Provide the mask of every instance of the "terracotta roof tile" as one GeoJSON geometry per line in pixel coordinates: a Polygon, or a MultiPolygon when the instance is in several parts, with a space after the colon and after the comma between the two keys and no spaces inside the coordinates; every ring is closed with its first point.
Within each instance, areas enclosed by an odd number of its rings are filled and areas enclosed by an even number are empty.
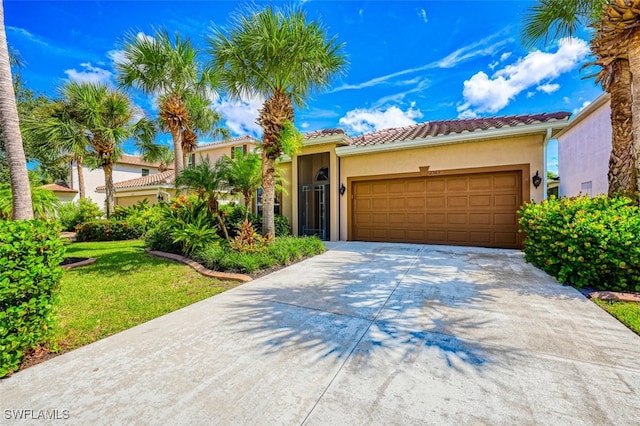
{"type": "Polygon", "coordinates": [[[555,113],[547,113],[467,119],[432,121],[405,127],[385,129],[375,132],[361,135],[353,138],[352,145],[362,146],[433,137],[483,130],[534,124],[566,119],[572,114],[568,112],[557,112],[555,113]]]}
{"type": "Polygon", "coordinates": [[[142,157],[138,156],[124,154],[118,159],[117,163],[137,166],[148,167],[158,168],[161,164],[159,162],[155,163],[150,163],[143,160],[142,157]]]}
{"type": "Polygon", "coordinates": [[[209,147],[220,145],[224,145],[231,144],[235,142],[245,142],[258,143],[259,141],[255,138],[249,135],[246,135],[238,137],[232,138],[211,142],[198,145],[198,150],[209,147]]]}
{"type": "MultiPolygon", "coordinates": [[[[141,177],[119,182],[114,184],[115,189],[122,189],[143,187],[161,185],[172,185],[174,182],[174,178],[175,174],[173,170],[169,170],[164,172],[141,177]]],[[[104,190],[105,186],[103,185],[96,188],[98,190],[104,190]]]]}
{"type": "Polygon", "coordinates": [[[68,184],[50,183],[52,184],[48,184],[41,186],[40,185],[40,189],[50,190],[54,192],[63,192],[76,193],[79,191],[69,188],[68,184]]]}
{"type": "Polygon", "coordinates": [[[317,138],[326,136],[337,135],[346,135],[346,134],[343,129],[335,128],[329,128],[331,129],[326,129],[318,130],[311,132],[307,133],[303,135],[305,139],[317,138]]]}

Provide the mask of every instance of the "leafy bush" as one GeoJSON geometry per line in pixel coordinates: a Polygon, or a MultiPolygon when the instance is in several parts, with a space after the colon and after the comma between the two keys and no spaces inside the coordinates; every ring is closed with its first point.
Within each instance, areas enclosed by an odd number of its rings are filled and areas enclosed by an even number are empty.
{"type": "MultiPolygon", "coordinates": [[[[234,238],[241,227],[245,217],[245,207],[241,205],[237,205],[232,207],[228,206],[224,206],[224,218],[230,237],[234,238]]],[[[288,219],[284,216],[276,214],[274,218],[275,224],[275,237],[282,237],[291,235],[291,228],[288,219]]],[[[248,218],[256,232],[260,233],[262,230],[262,217],[249,212],[248,218]]]]}
{"type": "Polygon", "coordinates": [[[209,246],[195,254],[195,259],[211,269],[232,272],[253,273],[261,269],[267,269],[279,265],[286,265],[303,257],[316,255],[325,251],[324,244],[316,237],[279,237],[267,246],[265,250],[254,252],[239,252],[223,245],[209,246]]]}
{"type": "Polygon", "coordinates": [[[53,323],[53,306],[63,271],[59,266],[64,254],[64,247],[59,235],[59,229],[54,223],[36,220],[31,221],[0,221],[0,377],[4,377],[17,369],[22,360],[27,353],[47,340],[53,323]]]}
{"type": "Polygon", "coordinates": [[[136,204],[128,207],[116,206],[114,213],[111,217],[113,220],[129,222],[130,226],[142,229],[145,232],[157,226],[162,219],[163,204],[157,204],[153,206],[150,205],[146,199],[136,204]]]}
{"type": "Polygon", "coordinates": [[[583,197],[558,199],[552,198],[539,204],[527,204],[519,211],[522,230],[527,235],[524,244],[525,258],[559,280],[579,288],[585,286],[606,290],[625,290],[640,291],[640,245],[638,241],[640,233],[640,210],[631,199],[620,197],[610,198],[601,196],[593,198],[583,197]]]}
{"type": "Polygon", "coordinates": [[[149,230],[146,240],[147,245],[153,250],[167,251],[190,256],[193,252],[202,250],[207,246],[218,242],[220,238],[218,233],[215,215],[208,210],[208,203],[195,197],[178,197],[170,205],[160,208],[159,213],[160,219],[154,227],[149,230]]]}
{"type": "Polygon", "coordinates": [[[247,220],[244,220],[235,238],[230,241],[229,244],[232,249],[241,252],[256,252],[265,250],[272,241],[272,238],[266,238],[256,232],[251,223],[247,220]]]}
{"type": "Polygon", "coordinates": [[[124,221],[102,220],[97,220],[81,224],[76,227],[76,239],[78,242],[93,241],[115,241],[137,239],[143,235],[143,229],[124,221]]]}
{"type": "MultiPolygon", "coordinates": [[[[31,188],[32,204],[35,218],[42,219],[53,218],[60,205],[59,201],[52,191],[46,189],[36,188],[31,188]]],[[[4,184],[0,186],[0,220],[5,219],[10,219],[12,216],[12,194],[11,187],[4,184]]]]}
{"type": "Polygon", "coordinates": [[[103,213],[99,206],[89,198],[83,198],[76,203],[72,202],[64,203],[59,206],[57,213],[63,229],[65,231],[75,231],[76,226],[83,223],[96,220],[102,217],[103,213]]]}

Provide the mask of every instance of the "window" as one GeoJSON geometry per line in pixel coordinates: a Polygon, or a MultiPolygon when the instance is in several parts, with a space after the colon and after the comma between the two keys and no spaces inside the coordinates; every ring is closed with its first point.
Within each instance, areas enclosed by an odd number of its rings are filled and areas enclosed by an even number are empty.
{"type": "Polygon", "coordinates": [[[191,154],[188,159],[188,163],[187,167],[191,167],[195,166],[195,154],[191,154]]]}
{"type": "Polygon", "coordinates": [[[585,195],[592,196],[592,181],[587,181],[589,182],[585,182],[581,183],[581,193],[585,195]]]}
{"type": "Polygon", "coordinates": [[[233,159],[237,153],[242,153],[246,154],[247,152],[247,145],[245,144],[246,145],[241,145],[235,146],[231,148],[231,158],[233,159]]]}
{"type": "Polygon", "coordinates": [[[150,174],[150,170],[148,169],[142,169],[142,176],[145,177],[143,176],[148,176],[150,174]]]}
{"type": "MultiPolygon", "coordinates": [[[[261,188],[256,191],[256,214],[260,216],[262,215],[262,188],[261,188]]],[[[274,206],[274,213],[277,214],[281,214],[281,210],[280,205],[281,194],[277,191],[275,195],[274,206]]]]}
{"type": "Polygon", "coordinates": [[[329,179],[329,172],[328,167],[323,167],[316,173],[315,180],[317,182],[328,181],[329,179]]]}

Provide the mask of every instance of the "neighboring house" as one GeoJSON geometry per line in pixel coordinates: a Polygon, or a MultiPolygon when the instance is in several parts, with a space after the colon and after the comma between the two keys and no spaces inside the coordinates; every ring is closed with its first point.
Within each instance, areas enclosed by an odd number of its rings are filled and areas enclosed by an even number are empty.
{"type": "MultiPolygon", "coordinates": [[[[114,178],[116,193],[116,205],[125,206],[130,206],[146,199],[151,204],[161,201],[168,201],[177,194],[174,186],[175,172],[171,170],[163,173],[151,174],[149,176],[117,181],[114,178]]],[[[195,152],[189,157],[189,164],[198,164],[204,159],[208,159],[212,166],[226,155],[232,157],[237,151],[248,152],[253,152],[258,141],[250,136],[244,136],[200,145],[195,152]]],[[[101,186],[97,187],[97,192],[104,197],[104,181],[101,186]]]]}
{"type": "Polygon", "coordinates": [[[609,160],[611,152],[612,131],[611,122],[610,95],[605,93],[571,119],[568,126],[556,135],[558,142],[558,168],[560,177],[559,196],[576,196],[582,194],[593,196],[600,194],[608,194],[608,178],[609,160]]]}
{"type": "MultiPolygon", "coordinates": [[[[125,181],[141,177],[152,175],[159,173],[159,164],[153,164],[143,161],[141,157],[130,155],[122,155],[114,166],[113,173],[113,180],[114,184],[125,181]]],[[[88,166],[83,166],[85,186],[85,194],[87,198],[90,198],[103,209],[106,198],[104,190],[98,192],[98,188],[105,186],[104,171],[100,168],[91,170],[88,166]]],[[[76,165],[73,162],[70,183],[70,188],[77,189],[77,180],[78,178],[76,165]]],[[[74,200],[79,199],[78,195],[74,200]]]]}
{"type": "Polygon", "coordinates": [[[54,183],[41,186],[40,189],[51,190],[60,202],[68,202],[72,201],[77,197],[78,191],[71,188],[65,183],[54,183]]]}
{"type": "Polygon", "coordinates": [[[295,235],[315,234],[326,240],[380,241],[517,248],[521,243],[521,236],[518,232],[517,210],[525,201],[545,199],[546,185],[535,186],[532,179],[535,175],[546,176],[545,151],[547,143],[558,131],[566,127],[570,112],[429,122],[403,128],[387,129],[351,138],[340,129],[330,129],[307,134],[301,154],[280,162],[288,188],[282,199],[283,214],[289,218],[295,235]]]}

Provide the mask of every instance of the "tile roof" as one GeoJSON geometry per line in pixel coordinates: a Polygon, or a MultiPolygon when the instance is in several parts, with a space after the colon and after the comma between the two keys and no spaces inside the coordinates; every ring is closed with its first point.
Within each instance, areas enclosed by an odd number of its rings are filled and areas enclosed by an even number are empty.
{"type": "Polygon", "coordinates": [[[255,138],[249,135],[245,135],[237,137],[233,138],[230,138],[218,141],[211,142],[202,144],[199,144],[197,149],[199,150],[203,148],[213,147],[219,145],[223,145],[232,144],[236,142],[247,142],[258,143],[259,141],[255,138]]]}
{"type": "MultiPolygon", "coordinates": [[[[169,170],[164,172],[136,178],[119,182],[114,184],[115,189],[122,189],[143,187],[161,185],[172,185],[174,182],[174,178],[175,174],[173,170],[169,170]]],[[[105,184],[96,188],[98,190],[105,190],[105,184]]]]}
{"type": "Polygon", "coordinates": [[[329,129],[325,129],[313,131],[305,134],[302,136],[306,139],[318,138],[326,136],[337,135],[346,135],[346,134],[343,129],[335,128],[331,128],[329,129]]]}
{"type": "Polygon", "coordinates": [[[154,163],[150,163],[143,160],[142,157],[132,155],[122,154],[116,163],[138,166],[159,168],[160,164],[159,162],[154,163]]]}
{"type": "Polygon", "coordinates": [[[62,192],[77,193],[78,191],[71,188],[66,184],[62,183],[50,183],[52,184],[48,184],[40,186],[40,189],[50,190],[54,192],[62,192]]]}
{"type": "Polygon", "coordinates": [[[547,113],[481,118],[450,120],[432,121],[405,127],[385,129],[371,133],[361,135],[353,138],[352,145],[361,146],[380,144],[448,135],[481,130],[495,129],[555,121],[565,120],[572,114],[569,112],[558,112],[554,113],[547,113]]]}

